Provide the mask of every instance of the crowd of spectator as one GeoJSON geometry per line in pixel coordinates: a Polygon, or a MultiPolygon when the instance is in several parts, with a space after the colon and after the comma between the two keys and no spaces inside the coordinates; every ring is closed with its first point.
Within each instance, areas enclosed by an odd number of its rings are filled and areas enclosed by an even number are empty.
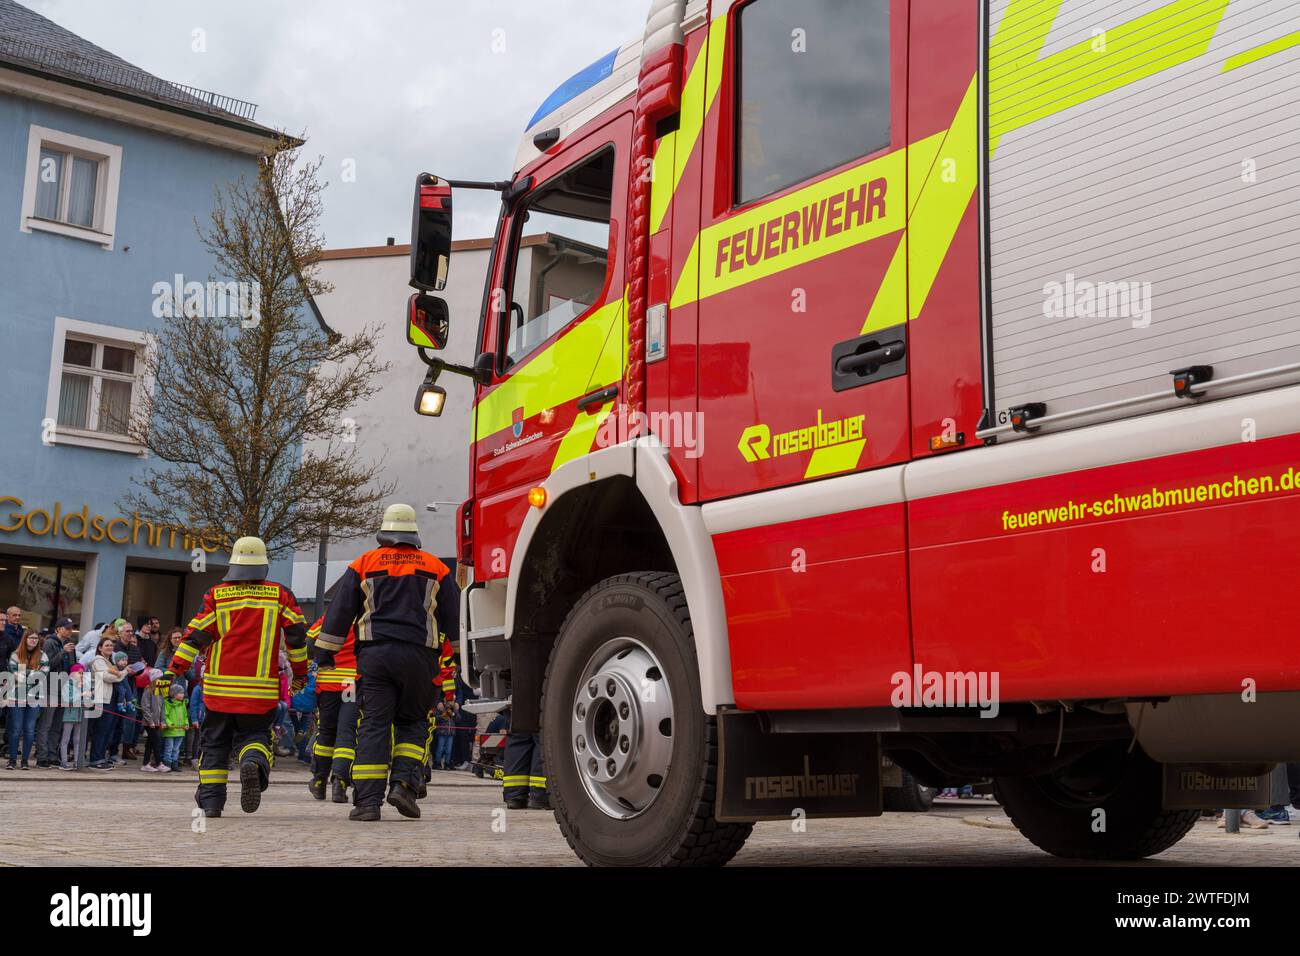
{"type": "MultiPolygon", "coordinates": [[[[177,773],[196,766],[204,710],[202,688],[207,655],[200,653],[191,667],[168,684],[161,682],[185,634],[181,626],[163,631],[156,616],[141,616],[134,624],[122,618],[103,622],[80,634],[71,618],[60,618],[51,629],[26,629],[22,608],[9,607],[0,634],[0,663],[7,663],[10,679],[8,693],[0,709],[0,757],[8,770],[27,770],[31,767],[108,771],[139,760],[141,772],[177,773]]],[[[273,730],[275,753],[310,765],[317,705],[313,664],[307,687],[291,696],[287,661],[281,661],[280,698],[273,730]]],[[[460,706],[471,690],[458,680],[458,701],[438,706],[434,763],[441,769],[469,770],[476,717],[460,706]]]]}

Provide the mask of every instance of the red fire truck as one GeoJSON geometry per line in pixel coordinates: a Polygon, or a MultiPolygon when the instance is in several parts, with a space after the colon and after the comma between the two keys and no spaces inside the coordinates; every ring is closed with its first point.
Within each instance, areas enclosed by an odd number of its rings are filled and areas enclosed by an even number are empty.
{"type": "Polygon", "coordinates": [[[1001,802],[1028,840],[1058,856],[1122,860],[1162,852],[1188,833],[1202,807],[1266,806],[1269,769],[1300,756],[1300,613],[1289,594],[1300,573],[1300,126],[1300,6],[1274,0],[654,0],[642,40],[612,52],[552,93],[530,122],[509,181],[461,184],[424,173],[416,183],[408,337],[430,366],[416,411],[441,412],[444,372],[469,376],[475,393],[469,498],[460,513],[463,660],[485,698],[512,702],[514,730],[540,732],[557,822],[579,857],[597,864],[725,863],[759,820],[879,814],[883,756],[929,787],[993,778],[1001,802]],[[456,316],[457,335],[477,335],[474,364],[456,367],[428,352],[445,345],[450,323],[444,301],[454,189],[487,187],[502,193],[500,220],[477,330],[456,316]],[[539,228],[562,240],[520,251],[539,228]]]}

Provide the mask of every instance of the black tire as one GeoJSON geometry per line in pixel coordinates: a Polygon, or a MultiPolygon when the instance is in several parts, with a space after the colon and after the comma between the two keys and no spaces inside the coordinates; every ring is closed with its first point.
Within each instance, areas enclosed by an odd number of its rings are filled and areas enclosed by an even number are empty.
{"type": "Polygon", "coordinates": [[[898,787],[886,787],[883,791],[883,806],[886,811],[897,812],[924,812],[930,809],[937,792],[935,788],[927,787],[921,784],[907,771],[900,768],[902,775],[902,785],[898,787]]]}
{"type": "Polygon", "coordinates": [[[1200,810],[1166,811],[1162,809],[1162,774],[1160,765],[1136,748],[1130,753],[1126,742],[1100,747],[1058,773],[1032,777],[997,778],[994,794],[1020,832],[1040,849],[1059,857],[1094,860],[1136,860],[1160,853],[1176,844],[1192,829],[1200,815],[1200,810]],[[1104,809],[1105,830],[1096,831],[1095,810],[1104,809]]]}
{"type": "Polygon", "coordinates": [[[660,866],[716,866],[728,863],[749,836],[753,824],[719,823],[714,817],[718,751],[716,719],[703,713],[693,631],[679,577],[668,572],[638,572],[607,578],[588,590],[569,612],[552,649],[543,686],[542,733],[544,759],[555,817],[574,852],[588,865],[660,866]],[[625,820],[614,819],[599,808],[584,788],[570,740],[570,710],[583,669],[601,646],[615,636],[631,637],[645,645],[659,661],[672,696],[672,760],[657,797],[641,814],[625,820]]]}

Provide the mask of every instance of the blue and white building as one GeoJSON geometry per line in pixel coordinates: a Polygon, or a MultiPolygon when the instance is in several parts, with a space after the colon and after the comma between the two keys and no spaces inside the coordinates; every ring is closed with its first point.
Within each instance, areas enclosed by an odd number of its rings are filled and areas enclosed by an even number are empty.
{"type": "MultiPolygon", "coordinates": [[[[152,614],[165,626],[184,622],[206,587],[220,576],[227,557],[218,543],[122,513],[121,500],[150,463],[124,435],[124,420],[141,395],[168,385],[143,376],[141,358],[147,335],[161,324],[154,316],[154,286],[179,274],[205,281],[213,271],[212,259],[197,237],[195,222],[207,222],[215,187],[253,174],[277,132],[253,121],[255,106],[162,81],[11,0],[0,2],[0,192],[0,570],[0,609],[16,603],[25,610],[28,626],[44,626],[65,613],[84,629],[104,619],[152,614]],[[195,548],[203,551],[207,571],[195,573],[195,548]]],[[[273,567],[273,574],[287,583],[291,561],[273,567]]]]}

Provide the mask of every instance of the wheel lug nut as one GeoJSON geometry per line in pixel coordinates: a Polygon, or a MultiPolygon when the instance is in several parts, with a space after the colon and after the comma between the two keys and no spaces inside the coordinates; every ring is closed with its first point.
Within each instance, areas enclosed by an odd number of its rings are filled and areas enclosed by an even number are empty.
{"type": "Polygon", "coordinates": [[[630,715],[630,709],[627,703],[624,702],[620,704],[619,713],[620,718],[626,720],[630,715]]]}
{"type": "Polygon", "coordinates": [[[630,742],[628,736],[622,736],[619,741],[619,748],[623,753],[627,753],[630,748],[630,742]]]}
{"type": "Polygon", "coordinates": [[[586,750],[586,745],[585,736],[580,735],[577,737],[576,744],[577,748],[580,752],[586,750]]]}
{"type": "Polygon", "coordinates": [[[617,772],[617,763],[612,759],[607,760],[607,770],[610,776],[614,776],[617,772]]]}
{"type": "Polygon", "coordinates": [[[590,681],[587,689],[590,696],[594,698],[598,693],[598,685],[596,680],[590,681]]]}
{"type": "Polygon", "coordinates": [[[578,703],[576,712],[579,719],[585,719],[586,714],[587,710],[584,703],[578,703]]]}
{"type": "Polygon", "coordinates": [[[606,687],[607,696],[613,697],[617,690],[617,686],[614,680],[611,678],[607,680],[606,687]]]}
{"type": "Polygon", "coordinates": [[[598,762],[593,758],[591,758],[588,763],[589,773],[593,776],[597,775],[599,770],[598,762]]]}

